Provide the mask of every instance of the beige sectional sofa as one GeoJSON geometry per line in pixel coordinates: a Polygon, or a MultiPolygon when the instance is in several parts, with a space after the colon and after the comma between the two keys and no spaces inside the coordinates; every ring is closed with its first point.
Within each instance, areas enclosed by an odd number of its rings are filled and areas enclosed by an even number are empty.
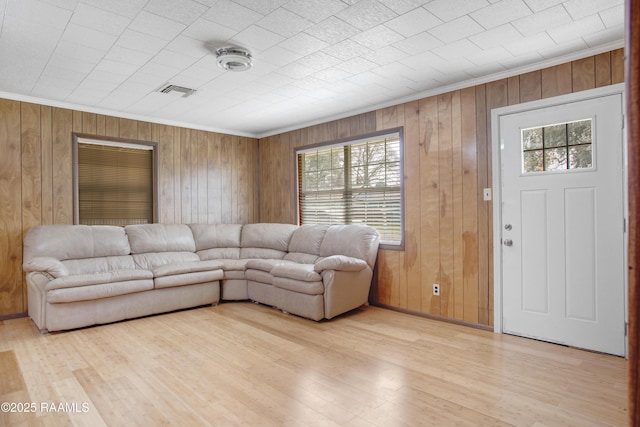
{"type": "Polygon", "coordinates": [[[111,226],[51,225],[35,227],[26,232],[24,243],[24,270],[27,274],[29,316],[42,331],[55,331],[106,323],[186,308],[218,303],[219,301],[250,300],[276,307],[284,311],[315,320],[329,319],[367,303],[379,241],[377,231],[364,225],[302,225],[261,223],[257,224],[149,224],[120,227],[111,226]]]}

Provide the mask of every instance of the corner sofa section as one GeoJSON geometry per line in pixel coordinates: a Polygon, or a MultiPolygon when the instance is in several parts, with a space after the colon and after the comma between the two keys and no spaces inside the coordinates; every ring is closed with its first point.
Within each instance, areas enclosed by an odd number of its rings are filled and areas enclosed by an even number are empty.
{"type": "Polygon", "coordinates": [[[315,320],[329,319],[366,303],[377,253],[379,239],[376,230],[363,225],[302,225],[261,223],[257,224],[148,224],[123,227],[108,226],[54,225],[34,227],[26,233],[24,243],[24,269],[27,274],[29,314],[40,329],[52,331],[82,327],[226,301],[249,300],[273,306],[287,312],[315,320]]]}

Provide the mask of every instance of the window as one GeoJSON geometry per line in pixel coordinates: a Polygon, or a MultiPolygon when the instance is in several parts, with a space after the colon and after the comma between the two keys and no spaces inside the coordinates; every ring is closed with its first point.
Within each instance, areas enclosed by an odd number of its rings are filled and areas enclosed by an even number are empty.
{"type": "Polygon", "coordinates": [[[527,129],[522,129],[522,173],[533,173],[538,172],[592,168],[592,119],[582,120],[527,129]]]}
{"type": "Polygon", "coordinates": [[[104,140],[74,135],[74,179],[75,223],[90,225],[112,225],[123,226],[131,224],[153,223],[156,217],[155,206],[155,178],[154,180],[156,146],[152,143],[118,140],[104,140]]]}
{"type": "Polygon", "coordinates": [[[329,224],[367,224],[379,231],[381,238],[381,245],[392,247],[402,246],[403,240],[402,153],[402,129],[396,129],[348,141],[340,141],[312,147],[304,147],[297,150],[298,190],[299,220],[300,224],[308,223],[329,224]]]}

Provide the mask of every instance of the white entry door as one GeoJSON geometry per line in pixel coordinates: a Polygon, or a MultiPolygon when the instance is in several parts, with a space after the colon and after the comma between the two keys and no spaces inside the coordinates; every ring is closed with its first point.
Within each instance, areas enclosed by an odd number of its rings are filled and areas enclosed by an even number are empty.
{"type": "Polygon", "coordinates": [[[624,207],[623,178],[622,95],[616,94],[567,104],[500,116],[501,174],[501,243],[502,265],[502,332],[623,356],[625,352],[624,207]]]}

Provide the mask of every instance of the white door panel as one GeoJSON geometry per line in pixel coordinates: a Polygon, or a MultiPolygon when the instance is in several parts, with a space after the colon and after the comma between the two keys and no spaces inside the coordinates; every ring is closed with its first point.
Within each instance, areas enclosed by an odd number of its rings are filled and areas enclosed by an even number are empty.
{"type": "Polygon", "coordinates": [[[584,101],[500,116],[502,227],[502,327],[505,332],[624,356],[625,342],[624,285],[624,210],[622,156],[622,95],[616,94],[584,101]],[[557,129],[570,136],[573,122],[591,119],[591,145],[566,142],[561,148],[554,148],[553,130],[557,129]],[[535,170],[537,163],[525,166],[525,157],[547,160],[540,168],[563,163],[568,169],[587,157],[591,149],[591,167],[562,170],[525,172],[524,169],[535,170]],[[523,153],[522,130],[543,128],[545,149],[535,147],[523,153]],[[570,123],[556,128],[552,125],[570,123]]]}

